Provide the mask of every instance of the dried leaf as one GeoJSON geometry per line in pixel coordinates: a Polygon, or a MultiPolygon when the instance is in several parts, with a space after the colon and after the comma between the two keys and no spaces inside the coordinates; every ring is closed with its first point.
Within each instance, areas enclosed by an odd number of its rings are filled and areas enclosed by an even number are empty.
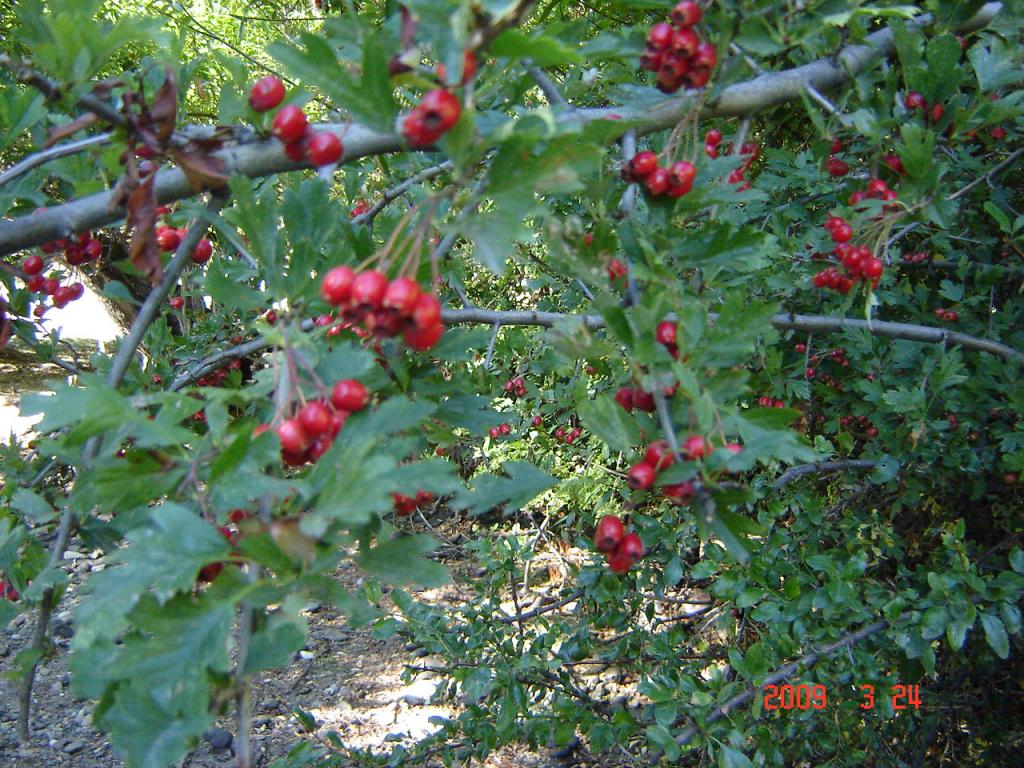
{"type": "Polygon", "coordinates": [[[127,225],[133,229],[130,244],[130,259],[133,266],[147,275],[154,286],[162,279],[162,265],[159,248],[156,242],[155,228],[157,217],[157,204],[154,187],[155,175],[151,175],[135,188],[128,199],[127,208],[127,225]]]}
{"type": "Polygon", "coordinates": [[[5,315],[0,322],[0,348],[5,347],[9,339],[10,331],[10,321],[5,315]]]}
{"type": "Polygon", "coordinates": [[[418,21],[411,13],[405,5],[401,5],[400,8],[401,15],[400,38],[403,49],[408,49],[413,43],[418,26],[418,21]]]}
{"type": "Polygon", "coordinates": [[[165,144],[173,132],[176,123],[177,95],[176,80],[173,70],[168,67],[166,71],[166,76],[163,84],[154,96],[149,110],[151,121],[150,125],[155,125],[157,129],[157,135],[161,144],[165,144]]]}
{"type": "Polygon", "coordinates": [[[187,149],[171,149],[171,153],[187,177],[192,186],[196,191],[223,186],[227,180],[224,170],[223,162],[218,158],[191,143],[187,149]]]}
{"type": "Polygon", "coordinates": [[[91,112],[87,112],[65,125],[52,127],[49,131],[49,135],[43,147],[44,149],[52,146],[59,141],[95,124],[98,120],[97,116],[91,112]]]}

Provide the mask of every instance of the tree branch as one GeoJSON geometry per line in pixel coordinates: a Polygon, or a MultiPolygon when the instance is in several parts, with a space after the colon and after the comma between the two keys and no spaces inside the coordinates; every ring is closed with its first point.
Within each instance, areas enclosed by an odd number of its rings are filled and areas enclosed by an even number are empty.
{"type": "MultiPolygon", "coordinates": [[[[867,35],[867,44],[850,46],[841,51],[836,61],[828,58],[782,72],[769,73],[724,88],[715,101],[705,106],[702,112],[704,117],[746,115],[777,104],[797,99],[808,84],[820,91],[837,88],[878,58],[891,54],[895,49],[893,35],[888,29],[867,35]]],[[[111,207],[112,191],[107,191],[51,208],[37,215],[0,223],[0,256],[120,221],[125,215],[123,207],[111,207]]],[[[285,156],[282,144],[274,139],[264,139],[220,150],[214,156],[223,162],[227,176],[242,175],[254,178],[311,167],[307,162],[293,162],[285,156]]],[[[638,136],[673,126],[692,111],[699,94],[690,93],[635,112],[622,105],[574,110],[560,118],[567,121],[586,121],[607,118],[614,113],[635,124],[638,136]]],[[[398,135],[381,133],[363,125],[338,123],[315,126],[315,130],[334,131],[344,142],[347,160],[351,161],[365,156],[409,150],[398,135]]],[[[160,170],[154,183],[158,203],[166,204],[197,194],[180,168],[160,170]]],[[[509,16],[484,28],[478,35],[484,43],[521,20],[532,3],[521,1],[509,16]]],[[[959,31],[970,31],[987,25],[1002,8],[1002,3],[988,3],[959,31]]],[[[923,24],[930,18],[924,14],[916,23],[923,24]]]]}
{"type": "Polygon", "coordinates": [[[872,469],[880,462],[872,460],[848,459],[844,460],[817,462],[797,466],[789,469],[774,483],[773,487],[778,489],[803,476],[810,474],[836,472],[855,469],[872,469]]]}
{"type": "Polygon", "coordinates": [[[580,599],[584,594],[584,590],[580,589],[561,599],[513,616],[502,616],[495,619],[500,623],[505,624],[512,624],[532,618],[558,609],[570,603],[580,599]]]}
{"type": "Polygon", "coordinates": [[[381,198],[365,212],[353,218],[352,222],[356,224],[364,224],[369,223],[390,203],[401,196],[412,187],[425,181],[435,178],[452,168],[453,164],[450,160],[423,170],[384,192],[381,198]]]}

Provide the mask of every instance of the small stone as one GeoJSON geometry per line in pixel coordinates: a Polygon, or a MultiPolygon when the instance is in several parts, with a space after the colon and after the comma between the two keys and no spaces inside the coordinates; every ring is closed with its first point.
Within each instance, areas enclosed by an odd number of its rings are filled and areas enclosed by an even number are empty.
{"type": "Polygon", "coordinates": [[[402,733],[389,733],[384,737],[384,741],[394,742],[398,742],[403,741],[406,737],[406,735],[402,733]]]}
{"type": "Polygon", "coordinates": [[[215,752],[229,748],[233,740],[232,734],[224,728],[213,728],[203,733],[203,737],[210,745],[215,752]]]}
{"type": "Polygon", "coordinates": [[[303,610],[304,612],[313,613],[319,612],[321,608],[321,604],[315,601],[311,601],[304,606],[303,610]]]}
{"type": "Polygon", "coordinates": [[[319,633],[319,637],[323,640],[330,642],[342,642],[349,637],[349,632],[342,628],[337,628],[331,627],[323,630],[319,633]]]}
{"type": "Polygon", "coordinates": [[[304,660],[311,660],[315,658],[315,654],[309,651],[303,650],[299,651],[297,655],[299,659],[304,660]]]}
{"type": "Polygon", "coordinates": [[[83,553],[71,550],[69,550],[64,553],[64,560],[76,560],[85,559],[88,557],[83,553]]]}
{"type": "Polygon", "coordinates": [[[63,751],[68,754],[76,754],[84,749],[84,743],[76,739],[69,742],[64,746],[63,751]]]}

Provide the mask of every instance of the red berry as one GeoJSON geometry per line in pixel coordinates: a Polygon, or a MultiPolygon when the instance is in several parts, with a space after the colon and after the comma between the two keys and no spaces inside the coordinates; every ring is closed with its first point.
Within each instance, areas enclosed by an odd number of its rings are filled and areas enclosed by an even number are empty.
{"type": "Polygon", "coordinates": [[[617,403],[628,412],[632,411],[634,407],[634,389],[631,387],[621,387],[614,396],[617,403]]]}
{"type": "MultiPolygon", "coordinates": [[[[671,44],[672,49],[684,59],[694,56],[698,51],[700,44],[700,39],[696,33],[690,29],[680,29],[675,31],[672,37],[671,44]]],[[[689,62],[685,68],[689,70],[689,62]]]]}
{"type": "Polygon", "coordinates": [[[428,130],[433,131],[445,132],[451,129],[458,121],[461,114],[461,106],[457,98],[448,90],[441,88],[428,92],[422,99],[418,107],[422,112],[425,125],[428,130]]]}
{"type": "Polygon", "coordinates": [[[304,454],[309,448],[312,442],[310,437],[297,419],[288,419],[281,423],[276,430],[284,453],[298,455],[304,454]]]}
{"type": "Polygon", "coordinates": [[[424,112],[417,107],[412,110],[402,122],[402,132],[410,146],[419,148],[431,146],[437,142],[443,132],[429,128],[424,112]]]}
{"type": "Polygon", "coordinates": [[[365,407],[369,399],[368,392],[362,383],[353,379],[345,379],[335,383],[330,396],[331,402],[337,409],[347,412],[357,412],[365,407]]]}
{"type": "Polygon", "coordinates": [[[316,134],[310,138],[306,147],[306,155],[311,164],[318,167],[334,164],[342,158],[343,148],[341,141],[333,132],[323,131],[316,134]]]}
{"type": "Polygon", "coordinates": [[[621,554],[617,551],[613,551],[607,555],[607,561],[612,572],[618,574],[622,574],[629,571],[633,564],[632,560],[624,554],[621,554]]]}
{"type": "Polygon", "coordinates": [[[883,156],[883,163],[894,172],[901,175],[905,173],[905,170],[901,160],[897,155],[891,153],[883,156]]]}
{"type": "Polygon", "coordinates": [[[421,331],[425,331],[441,324],[441,304],[435,293],[421,292],[417,298],[415,306],[412,311],[412,319],[414,327],[421,331]]]}
{"type": "Polygon", "coordinates": [[[696,169],[694,165],[687,161],[680,161],[675,163],[669,168],[670,176],[670,185],[678,187],[691,187],[696,175],[696,169]]]}
{"type": "Polygon", "coordinates": [[[852,228],[848,223],[844,222],[833,228],[831,235],[832,240],[837,243],[843,243],[849,241],[853,235],[852,228]]]}
{"type": "Polygon", "coordinates": [[[719,156],[718,145],[714,144],[707,143],[704,148],[705,154],[709,157],[713,159],[717,158],[719,156]]]}
{"type": "Polygon", "coordinates": [[[826,161],[826,169],[829,174],[834,177],[839,177],[844,176],[849,173],[849,166],[845,161],[833,156],[826,161]]]}
{"type": "Polygon", "coordinates": [[[594,539],[596,549],[601,552],[608,553],[614,551],[621,541],[624,534],[624,527],[621,519],[614,515],[605,515],[599,521],[596,528],[594,539]]]}
{"type": "Polygon", "coordinates": [[[710,451],[710,447],[707,442],[702,436],[696,435],[692,435],[687,437],[682,446],[682,453],[687,456],[690,460],[697,460],[707,455],[710,451]]]}
{"type": "Polygon", "coordinates": [[[673,28],[670,24],[662,22],[652,26],[647,35],[647,44],[655,49],[664,49],[670,46],[674,32],[673,28]]]}
{"type": "Polygon", "coordinates": [[[943,105],[938,103],[933,106],[931,112],[931,122],[939,122],[944,114],[944,110],[943,105]]]}
{"type": "Polygon", "coordinates": [[[375,270],[368,270],[355,276],[351,289],[351,300],[355,305],[373,309],[379,309],[385,292],[388,286],[388,280],[383,274],[375,270]]]}
{"type": "Polygon", "coordinates": [[[639,388],[635,388],[633,396],[634,408],[644,412],[653,412],[655,409],[654,399],[652,394],[639,388]]]}
{"type": "Polygon", "coordinates": [[[272,325],[276,324],[278,317],[277,311],[273,309],[269,309],[264,313],[263,318],[268,324],[272,325]]]}
{"type": "Polygon", "coordinates": [[[701,42],[697,47],[696,51],[690,61],[691,70],[696,71],[706,71],[710,72],[717,64],[717,49],[712,43],[706,42],[701,42]]]}
{"type": "Polygon", "coordinates": [[[632,466],[627,473],[627,482],[630,488],[637,490],[645,490],[651,487],[654,482],[656,473],[652,467],[644,462],[641,462],[632,466]]]}
{"type": "Polygon", "coordinates": [[[861,264],[861,272],[866,278],[873,279],[880,277],[882,274],[884,266],[881,260],[871,257],[861,264]]]}
{"type": "Polygon", "coordinates": [[[671,12],[671,19],[676,26],[683,28],[688,28],[698,24],[701,18],[701,9],[697,2],[685,1],[677,4],[671,12]]]}
{"type": "Polygon", "coordinates": [[[41,275],[34,275],[26,281],[26,286],[29,291],[36,292],[42,292],[45,281],[45,278],[41,275]]]}
{"type": "Polygon", "coordinates": [[[888,184],[883,179],[877,178],[872,178],[865,189],[869,197],[879,198],[887,192],[889,191],[888,184]]]}
{"type": "Polygon", "coordinates": [[[648,192],[652,195],[657,196],[662,194],[667,190],[670,183],[670,174],[668,169],[664,168],[659,168],[653,172],[646,178],[645,182],[648,192]]]}
{"type": "Polygon", "coordinates": [[[919,109],[926,110],[926,101],[921,93],[914,91],[909,91],[904,98],[904,107],[909,110],[919,109]]]}
{"type": "Polygon", "coordinates": [[[302,407],[298,414],[298,420],[302,427],[311,437],[316,438],[330,431],[332,427],[332,413],[324,401],[311,401],[302,407]]]}
{"type": "Polygon", "coordinates": [[[635,563],[642,559],[645,553],[645,550],[642,542],[638,535],[634,533],[630,533],[623,536],[615,551],[616,554],[629,559],[631,563],[635,563]]]}
{"type": "Polygon", "coordinates": [[[685,481],[680,483],[661,486],[664,495],[672,504],[679,505],[686,505],[691,502],[694,494],[694,489],[692,483],[688,481],[685,481]]]}
{"type": "Polygon", "coordinates": [[[391,310],[402,316],[410,316],[416,308],[421,291],[417,282],[411,278],[399,277],[389,283],[382,299],[383,308],[391,310]]]}
{"type": "Polygon", "coordinates": [[[498,427],[493,427],[488,430],[489,435],[492,439],[496,439],[500,437],[501,433],[498,427]]]}
{"type": "Polygon", "coordinates": [[[308,129],[308,120],[302,109],[294,105],[286,105],[276,114],[272,122],[272,134],[285,144],[293,143],[301,139],[306,133],[308,129]]]}
{"type": "Polygon", "coordinates": [[[212,245],[208,239],[204,237],[197,244],[191,256],[192,262],[196,264],[202,264],[207,262],[212,256],[212,245]]]}
{"type": "Polygon", "coordinates": [[[284,144],[284,152],[287,157],[294,162],[301,163],[307,160],[307,149],[309,141],[305,135],[298,140],[284,144]]]}
{"type": "Polygon", "coordinates": [[[834,138],[831,143],[830,148],[830,152],[834,155],[839,153],[843,148],[843,142],[838,138],[834,138]]]}
{"type": "Polygon", "coordinates": [[[996,141],[1002,141],[1006,136],[1006,129],[1000,126],[998,126],[991,129],[990,134],[991,138],[996,141]]]}
{"type": "Polygon", "coordinates": [[[60,286],[54,291],[53,298],[54,305],[58,308],[62,308],[74,298],[72,289],[68,286],[60,286]]]}
{"type": "Polygon", "coordinates": [[[543,424],[543,418],[539,415],[535,415],[531,422],[533,427],[541,427],[543,424]]]}
{"type": "Polygon", "coordinates": [[[41,256],[37,254],[33,254],[26,258],[23,263],[22,268],[25,273],[30,276],[34,276],[40,274],[44,267],[44,262],[41,256]]]}
{"type": "Polygon", "coordinates": [[[176,228],[163,226],[157,229],[156,234],[156,242],[161,251],[166,252],[174,252],[180,244],[181,239],[176,228]]]}
{"type": "Polygon", "coordinates": [[[674,463],[675,458],[667,441],[663,440],[659,440],[649,444],[645,452],[643,461],[650,466],[657,472],[670,466],[674,463]]]}
{"type": "Polygon", "coordinates": [[[640,68],[652,72],[656,72],[660,69],[666,49],[659,49],[648,46],[640,55],[639,60],[639,64],[640,68]]]}
{"type": "Polygon", "coordinates": [[[509,424],[505,423],[501,423],[498,427],[500,434],[507,435],[511,433],[511,428],[509,424]]]}
{"type": "Polygon", "coordinates": [[[677,336],[677,327],[675,323],[671,321],[666,320],[659,323],[656,330],[656,340],[661,344],[667,347],[675,345],[677,336]]]}
{"type": "Polygon", "coordinates": [[[614,283],[615,282],[626,279],[628,270],[625,264],[616,258],[612,258],[607,267],[608,280],[614,283]]]}
{"type": "Polygon", "coordinates": [[[183,309],[185,305],[185,299],[180,296],[175,296],[170,299],[169,303],[172,308],[179,311],[183,309]]]}
{"type": "Polygon", "coordinates": [[[411,328],[406,329],[402,337],[408,346],[417,351],[425,351],[433,347],[440,339],[444,331],[444,325],[439,321],[435,324],[421,329],[418,325],[411,328]]]}
{"type": "Polygon", "coordinates": [[[720,130],[716,129],[710,129],[705,136],[705,144],[711,146],[717,147],[722,142],[722,134],[720,130]]]}
{"type": "Polygon", "coordinates": [[[265,112],[277,106],[285,98],[285,88],[280,79],[272,75],[268,75],[254,83],[249,93],[249,105],[258,112],[265,112]]]}
{"type": "Polygon", "coordinates": [[[645,178],[658,169],[658,160],[656,154],[650,151],[644,151],[636,154],[629,162],[629,167],[634,179],[641,179],[645,178]]]}
{"type": "Polygon", "coordinates": [[[326,273],[321,282],[321,295],[325,300],[334,305],[341,305],[347,303],[351,297],[352,289],[356,274],[351,267],[343,265],[332,268],[326,273]]]}

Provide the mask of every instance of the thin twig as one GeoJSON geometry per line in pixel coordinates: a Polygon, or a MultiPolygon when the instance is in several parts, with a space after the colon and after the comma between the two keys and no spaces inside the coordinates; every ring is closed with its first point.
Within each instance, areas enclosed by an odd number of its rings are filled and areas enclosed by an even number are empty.
{"type": "Polygon", "coordinates": [[[368,224],[391,202],[400,197],[412,187],[423,182],[434,178],[451,169],[453,165],[451,161],[446,161],[435,166],[427,168],[408,178],[399,184],[385,191],[380,199],[364,213],[360,214],[352,219],[353,224],[368,224]]]}
{"type": "Polygon", "coordinates": [[[111,134],[105,133],[75,141],[61,144],[29,155],[0,174],[0,187],[5,184],[39,166],[52,160],[72,155],[93,147],[106,145],[110,142],[111,134]]]}
{"type": "Polygon", "coordinates": [[[872,469],[880,463],[875,460],[851,459],[844,460],[817,462],[805,464],[790,468],[774,483],[773,487],[778,489],[805,475],[838,472],[848,470],[859,469],[863,470],[872,469]]]}

